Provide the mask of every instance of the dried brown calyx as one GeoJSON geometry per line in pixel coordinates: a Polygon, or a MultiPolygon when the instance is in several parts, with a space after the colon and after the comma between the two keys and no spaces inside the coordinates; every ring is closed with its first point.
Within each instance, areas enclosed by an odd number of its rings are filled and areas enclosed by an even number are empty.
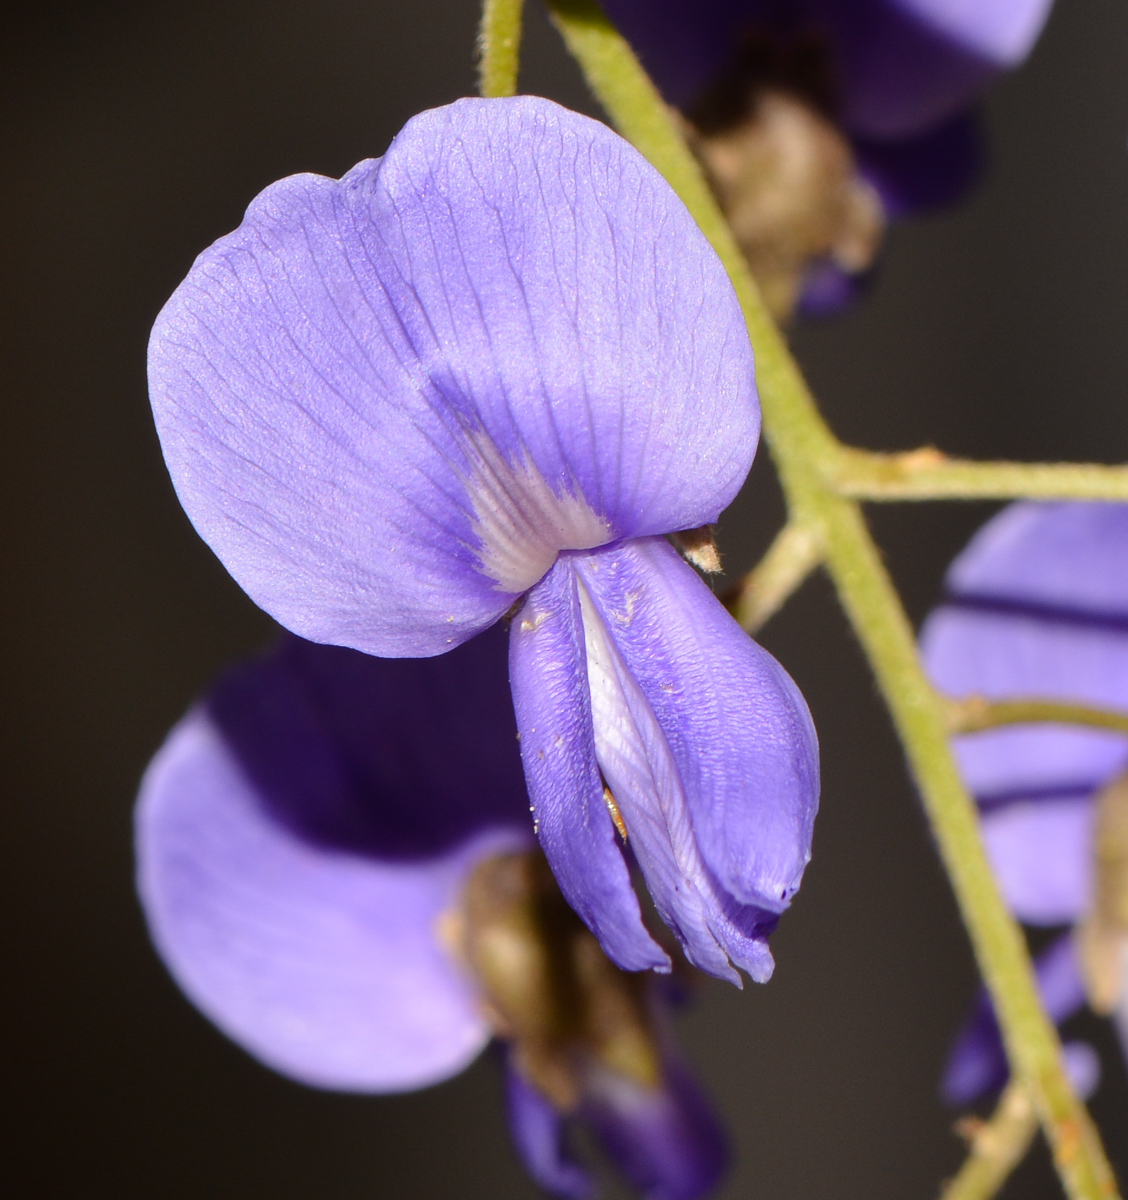
{"type": "Polygon", "coordinates": [[[750,37],[736,65],[688,114],[687,133],[773,315],[784,320],[793,313],[810,265],[826,259],[852,275],[864,271],[876,258],[886,221],[877,191],[858,174],[851,146],[833,121],[833,79],[819,38],[805,37],[782,43],[763,37],[750,37]]]}
{"type": "Polygon", "coordinates": [[[610,1071],[648,1089],[661,1085],[661,1058],[646,993],[647,977],[622,971],[605,956],[597,941],[564,900],[541,852],[500,855],[482,862],[470,878],[456,927],[450,930],[460,954],[482,989],[490,1022],[498,1036],[511,1043],[517,1068],[563,1113],[578,1107],[591,1071],[610,1071]]]}
{"type": "Polygon", "coordinates": [[[669,535],[670,540],[683,556],[701,571],[711,574],[719,573],[723,570],[715,535],[717,529],[713,524],[676,532],[669,535]]]}
{"type": "Polygon", "coordinates": [[[1107,1014],[1116,1008],[1123,994],[1128,945],[1128,778],[1126,774],[1098,794],[1094,832],[1095,882],[1092,908],[1079,927],[1077,941],[1082,972],[1091,1005],[1095,1011],[1107,1014]]]}

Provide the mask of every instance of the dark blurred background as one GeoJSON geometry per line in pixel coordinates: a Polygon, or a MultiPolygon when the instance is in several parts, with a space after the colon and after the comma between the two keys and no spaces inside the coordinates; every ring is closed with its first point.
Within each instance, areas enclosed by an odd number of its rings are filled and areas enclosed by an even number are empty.
{"type": "MultiPolygon", "coordinates": [[[[416,1095],[362,1098],[315,1093],[270,1074],[215,1032],[181,997],[149,947],[131,882],[130,807],[142,769],[169,727],[223,661],[268,641],[273,631],[194,534],[172,495],[147,410],[143,355],[150,321],[201,247],[236,225],[247,202],[272,179],[303,170],[336,175],[383,148],[409,115],[473,90],[474,0],[194,0],[193,4],[43,0],[0,18],[2,417],[3,890],[5,1190],[25,1198],[533,1197],[508,1145],[495,1066],[487,1057],[459,1079],[416,1095]]],[[[778,971],[768,987],[709,985],[681,1033],[734,1131],[739,1157],[723,1196],[762,1200],[932,1197],[963,1156],[935,1089],[948,1042],[975,988],[974,967],[911,786],[862,660],[824,582],[811,582],[762,639],[800,681],[823,739],[825,789],[813,860],[801,893],[774,941],[778,971]]],[[[874,294],[847,319],[799,331],[793,340],[835,427],[845,438],[885,449],[934,443],[970,456],[1128,459],[1128,9],[1121,0],[1061,0],[1029,65],[994,91],[985,110],[995,152],[991,176],[961,210],[896,229],[874,294]]],[[[874,509],[871,519],[915,621],[935,599],[944,566],[992,507],[941,505],[874,509]]],[[[722,528],[730,568],[748,568],[781,517],[766,456],[722,528]]],[[[534,0],[527,34],[523,88],[596,112],[534,0]]],[[[1121,1174],[1128,1178],[1128,1088],[1116,1045],[1102,1023],[1082,1017],[1071,1030],[1099,1043],[1107,1069],[1094,1106],[1121,1174]]],[[[1059,1194],[1041,1149],[1008,1186],[1011,1198],[1059,1194]]]]}

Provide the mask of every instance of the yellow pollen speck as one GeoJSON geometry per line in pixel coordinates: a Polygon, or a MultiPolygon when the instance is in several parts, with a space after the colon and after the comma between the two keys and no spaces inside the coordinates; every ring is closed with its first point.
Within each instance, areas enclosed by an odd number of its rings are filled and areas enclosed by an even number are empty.
{"type": "Polygon", "coordinates": [[[611,816],[612,820],[624,842],[628,841],[628,832],[621,813],[610,788],[604,784],[603,797],[611,816]]]}

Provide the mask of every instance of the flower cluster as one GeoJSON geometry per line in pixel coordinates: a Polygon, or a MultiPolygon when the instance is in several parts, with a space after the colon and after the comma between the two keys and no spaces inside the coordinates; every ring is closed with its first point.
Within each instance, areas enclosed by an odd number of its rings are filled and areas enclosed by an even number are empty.
{"type": "MultiPolygon", "coordinates": [[[[1019,919],[1034,927],[1072,927],[1052,942],[1036,964],[1044,1001],[1052,1018],[1062,1022],[1089,1002],[1098,1012],[1113,1014],[1128,1043],[1128,999],[1124,990],[1128,923],[1128,738],[1111,731],[1064,725],[1017,725],[961,736],[955,746],[962,772],[981,809],[984,841],[1005,897],[1019,919]]],[[[949,696],[1068,701],[1118,711],[1128,710],[1128,506],[1076,503],[1011,505],[982,530],[948,571],[946,600],[923,627],[922,650],[933,680],[949,696]]],[[[990,1005],[982,998],[975,1016],[953,1051],[943,1090],[953,1103],[965,1103],[1006,1081],[1006,1063],[990,1005]]],[[[1075,1043],[1066,1054],[1081,1091],[1095,1087],[1098,1065],[1090,1047],[1075,1043]]]]}
{"type": "Polygon", "coordinates": [[[972,105],[993,78],[1024,60],[1047,17],[1049,0],[760,0],[604,0],[608,12],[634,46],[665,97],[689,116],[700,155],[771,307],[784,316],[797,304],[810,315],[835,310],[853,297],[874,260],[885,222],[956,199],[977,175],[982,153],[972,105]]]}

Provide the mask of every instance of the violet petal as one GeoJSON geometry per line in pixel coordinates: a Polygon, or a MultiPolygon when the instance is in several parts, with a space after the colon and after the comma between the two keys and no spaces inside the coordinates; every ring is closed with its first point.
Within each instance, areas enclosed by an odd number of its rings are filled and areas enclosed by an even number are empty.
{"type": "Polygon", "coordinates": [[[526,776],[539,838],[565,898],[600,940],[606,953],[624,970],[669,969],[668,957],[646,932],[615,829],[603,797],[603,785],[596,759],[581,610],[572,558],[562,557],[548,575],[531,591],[511,627],[511,680],[526,776]]]}
{"type": "Polygon", "coordinates": [[[839,92],[840,114],[848,130],[868,138],[897,140],[919,134],[965,108],[999,72],[1020,62],[1027,55],[1049,12],[1050,0],[861,0],[649,0],[605,0],[608,13],[631,42],[669,102],[682,106],[690,105],[734,61],[745,33],[764,33],[783,42],[810,33],[824,34],[839,92]]]}
{"type": "Polygon", "coordinates": [[[997,598],[1003,604],[1026,604],[1048,620],[1057,615],[1063,623],[1118,629],[1128,635],[1128,504],[1069,501],[1065,502],[1016,502],[985,524],[951,566],[945,583],[953,597],[997,598]]]}
{"type": "Polygon", "coordinates": [[[914,14],[927,24],[944,33],[955,41],[995,63],[1012,66],[1022,61],[1029,53],[1049,14],[1053,0],[976,0],[975,4],[963,0],[894,0],[894,5],[914,14]]]}
{"type": "Polygon", "coordinates": [[[866,138],[897,140],[923,133],[968,106],[1002,70],[1017,64],[1030,49],[1048,13],[1051,0],[979,0],[971,5],[960,0],[812,0],[810,8],[816,20],[823,20],[830,33],[841,84],[842,118],[849,131],[866,138]]]}
{"type": "Polygon", "coordinates": [[[768,5],[752,0],[603,0],[603,6],[609,17],[633,47],[643,66],[669,103],[684,108],[689,107],[728,65],[736,53],[743,24],[755,20],[768,5]]]}
{"type": "Polygon", "coordinates": [[[817,738],[806,703],[780,664],[743,632],[702,580],[664,538],[629,541],[575,558],[577,569],[616,648],[652,708],[676,764],[704,856],[721,883],[740,901],[781,911],[795,891],[809,858],[819,788],[817,738]]]}
{"type": "Polygon", "coordinates": [[[463,101],[413,118],[381,159],[362,163],[340,181],[305,174],[277,182],[252,202],[242,226],[201,255],[156,322],[150,344],[150,388],[163,450],[180,497],[194,524],[254,600],[296,633],[386,656],[437,655],[491,624],[548,569],[559,550],[712,522],[736,493],[750,466],[759,426],[750,349],[741,311],[723,268],[679,198],[642,156],[605,126],[538,97],[463,101]]]}
{"type": "Polygon", "coordinates": [[[846,271],[831,259],[823,258],[814,261],[806,268],[801,287],[797,309],[798,314],[806,319],[819,320],[837,315],[855,303],[870,285],[874,274],[873,268],[859,273],[846,271]]]}
{"type": "Polygon", "coordinates": [[[514,829],[486,832],[442,857],[422,864],[394,864],[316,846],[298,837],[269,813],[210,718],[197,709],[176,727],[144,776],[136,821],[139,888],[155,945],[182,989],[215,1024],[262,1062],[303,1083],[334,1089],[381,1092],[421,1087],[459,1072],[478,1054],[490,1036],[473,988],[439,941],[438,922],[455,901],[476,860],[528,844],[514,829]]]}
{"type": "Polygon", "coordinates": [[[1074,1040],[1063,1042],[1062,1052],[1066,1073],[1075,1091],[1081,1099],[1087,1101],[1093,1094],[1099,1085],[1102,1072],[1100,1057],[1095,1048],[1088,1042],[1074,1040]]]}
{"type": "Polygon", "coordinates": [[[661,1087],[645,1088],[626,1077],[601,1070],[589,1080],[581,1115],[590,1123],[619,1172],[648,1200],[696,1200],[716,1186],[727,1166],[729,1157],[728,1140],[715,1112],[689,1072],[678,1060],[666,1059],[661,1087]]]}
{"type": "MultiPolygon", "coordinates": [[[[1031,697],[1075,702],[1128,711],[1128,505],[1073,503],[1063,504],[1015,503],[986,525],[954,563],[948,575],[946,601],[926,622],[920,640],[930,675],[941,689],[954,696],[1031,697]]],[[[1107,731],[1042,724],[987,731],[957,740],[957,752],[966,780],[981,802],[989,806],[1028,798],[1088,795],[1128,768],[1128,738],[1107,731]]]]}
{"type": "Polygon", "coordinates": [[[981,124],[975,111],[963,111],[941,124],[908,139],[892,141],[853,138],[858,171],[878,192],[886,218],[892,220],[950,205],[963,198],[982,173],[987,153],[981,124]]]}
{"type": "Polygon", "coordinates": [[[982,821],[983,839],[998,882],[1008,904],[1019,920],[1032,925],[1052,926],[1073,923],[1082,917],[1091,905],[1093,884],[1094,805],[1076,797],[1062,800],[1043,799],[1008,804],[985,814],[982,821]]]}
{"type": "Polygon", "coordinates": [[[206,708],[271,814],[301,837],[326,847],[368,853],[387,859],[432,858],[446,852],[487,826],[501,824],[532,829],[508,679],[506,635],[500,627],[486,631],[442,657],[416,660],[381,659],[344,648],[314,644],[288,634],[267,655],[230,666],[207,693],[206,708]]]}
{"type": "Polygon", "coordinates": [[[795,891],[808,858],[818,795],[817,749],[813,725],[799,692],[777,663],[745,635],[694,572],[664,539],[640,539],[572,558],[580,578],[597,758],[624,818],[633,849],[658,910],[682,942],[690,960],[710,973],[737,981],[729,960],[761,981],[772,972],[766,938],[795,891]]]}
{"type": "MultiPolygon", "coordinates": [[[[1006,1083],[1009,1073],[1006,1056],[994,1011],[985,990],[981,988],[973,1014],[959,1035],[949,1057],[941,1089],[944,1100],[955,1107],[969,1104],[986,1092],[1000,1090],[1006,1083]]],[[[1036,959],[1035,968],[1040,994],[1048,1016],[1059,1025],[1082,1009],[1087,1001],[1071,932],[1059,937],[1036,959]]],[[[1090,1082],[1094,1088],[1097,1081],[1082,1061],[1083,1053],[1075,1064],[1079,1070],[1078,1083],[1090,1082]]]]}
{"type": "Polygon", "coordinates": [[[583,1200],[594,1192],[594,1186],[589,1174],[572,1159],[565,1147],[565,1119],[539,1091],[525,1079],[507,1055],[506,1068],[506,1086],[507,1108],[511,1137],[525,1168],[536,1183],[553,1195],[569,1200],[583,1200]]]}

